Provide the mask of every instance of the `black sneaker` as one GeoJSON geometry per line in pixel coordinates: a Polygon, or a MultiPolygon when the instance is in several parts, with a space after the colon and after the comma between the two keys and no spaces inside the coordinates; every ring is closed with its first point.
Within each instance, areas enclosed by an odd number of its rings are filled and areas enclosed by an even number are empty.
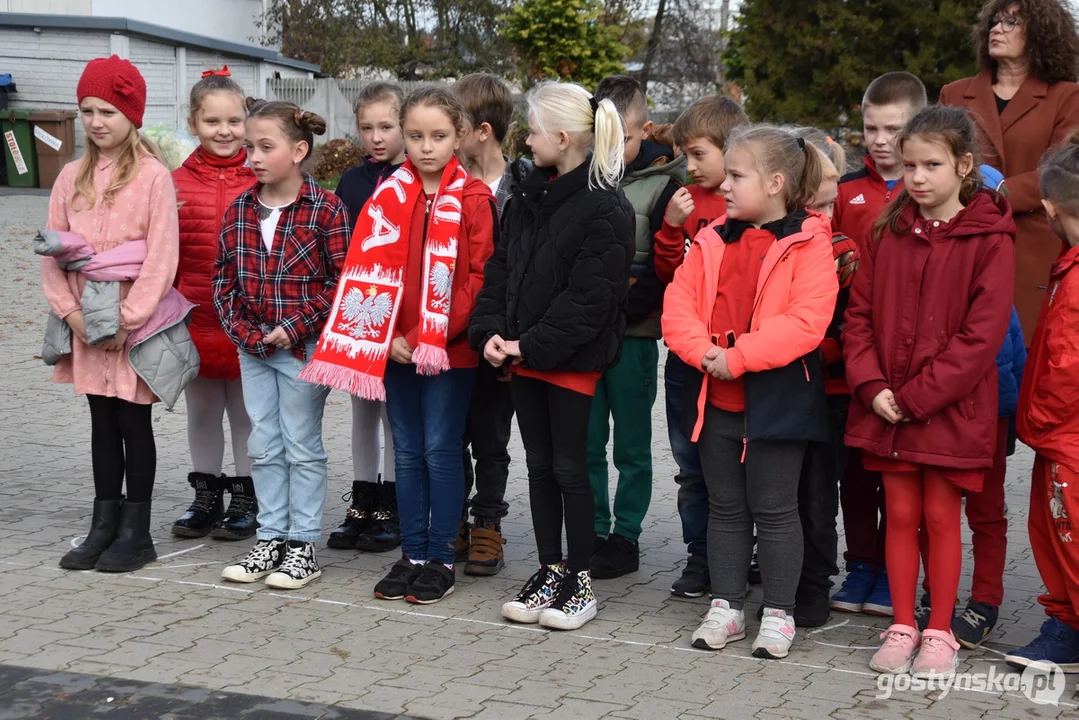
{"type": "Polygon", "coordinates": [[[289,541],[285,558],[278,570],[266,578],[265,583],[268,587],[279,589],[300,589],[321,576],[321,570],[315,558],[313,543],[301,541],[289,541]]]}
{"type": "Polygon", "coordinates": [[[915,609],[915,623],[919,632],[924,632],[928,627],[931,614],[930,608],[931,598],[929,593],[924,593],[921,598],[920,603],[915,609]]]}
{"type": "Polygon", "coordinates": [[[234,582],[249,583],[259,580],[275,572],[281,565],[284,560],[286,552],[286,541],[282,539],[272,539],[268,540],[259,540],[245,558],[236,564],[228,566],[222,571],[222,579],[234,582]]]}
{"type": "Polygon", "coordinates": [[[418,604],[431,604],[436,603],[454,591],[455,573],[439,561],[429,560],[422,568],[419,574],[409,587],[405,598],[408,602],[418,604]]]}
{"type": "Polygon", "coordinates": [[[710,590],[710,575],[706,557],[690,555],[680,578],[673,583],[670,589],[672,596],[686,598],[696,598],[704,596],[710,590]]]}
{"type": "Polygon", "coordinates": [[[377,483],[353,481],[351,491],[342,496],[342,500],[350,501],[344,520],[340,526],[330,533],[327,540],[327,547],[337,549],[355,549],[359,537],[367,528],[370,518],[370,513],[378,488],[377,483]]]}
{"type": "Polygon", "coordinates": [[[374,596],[379,599],[386,600],[399,600],[404,598],[410,586],[419,575],[424,565],[413,563],[403,554],[400,559],[393,565],[385,577],[377,583],[374,589],[374,596]]]}
{"type": "Polygon", "coordinates": [[[980,646],[995,626],[998,619],[998,608],[982,603],[970,600],[963,614],[953,617],[951,629],[956,640],[964,647],[968,649],[974,649],[980,646]]]}
{"type": "Polygon", "coordinates": [[[591,576],[596,579],[611,579],[620,577],[638,570],[639,566],[639,544],[616,533],[611,533],[602,547],[592,556],[590,564],[591,576]]]}

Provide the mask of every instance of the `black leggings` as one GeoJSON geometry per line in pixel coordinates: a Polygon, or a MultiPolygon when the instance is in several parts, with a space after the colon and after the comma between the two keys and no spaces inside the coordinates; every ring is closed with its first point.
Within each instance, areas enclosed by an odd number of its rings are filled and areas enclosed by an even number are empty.
{"type": "Polygon", "coordinates": [[[100,500],[119,500],[122,496],[125,473],[127,481],[127,500],[134,502],[142,502],[151,500],[156,471],[156,450],[151,419],[151,405],[137,404],[113,397],[88,395],[92,425],[92,461],[96,498],[100,500]]]}
{"type": "Polygon", "coordinates": [[[559,563],[563,558],[561,544],[563,517],[565,521],[567,545],[566,561],[569,572],[580,572],[589,568],[594,541],[594,502],[587,467],[587,440],[592,397],[539,380],[516,375],[511,384],[528,470],[530,504],[540,563],[545,565],[559,563]]]}

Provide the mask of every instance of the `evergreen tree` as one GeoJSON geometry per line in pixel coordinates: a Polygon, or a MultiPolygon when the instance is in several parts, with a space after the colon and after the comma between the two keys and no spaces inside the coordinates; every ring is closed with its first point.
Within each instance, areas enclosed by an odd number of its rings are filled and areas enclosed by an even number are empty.
{"type": "Polygon", "coordinates": [[[851,127],[861,124],[860,103],[866,86],[876,75],[903,69],[921,77],[933,102],[944,84],[976,72],[976,61],[970,38],[983,0],[743,0],[725,57],[728,79],[738,83],[747,97],[747,111],[754,120],[796,122],[834,128],[845,114],[851,127]]]}

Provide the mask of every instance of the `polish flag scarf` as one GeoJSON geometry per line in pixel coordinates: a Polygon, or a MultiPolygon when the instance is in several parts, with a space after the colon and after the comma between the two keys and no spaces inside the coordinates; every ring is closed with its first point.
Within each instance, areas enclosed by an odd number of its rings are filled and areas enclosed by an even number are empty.
{"type": "MultiPolygon", "coordinates": [[[[313,357],[299,377],[305,381],[336,388],[369,400],[385,400],[384,377],[402,298],[413,209],[423,192],[423,182],[411,159],[407,161],[377,187],[358,218],[332,308],[313,357]]],[[[450,369],[446,345],[459,230],[461,221],[463,191],[469,175],[454,156],[444,170],[437,193],[429,209],[428,231],[422,259],[421,320],[418,341],[412,360],[420,374],[435,375],[450,369]]]]}

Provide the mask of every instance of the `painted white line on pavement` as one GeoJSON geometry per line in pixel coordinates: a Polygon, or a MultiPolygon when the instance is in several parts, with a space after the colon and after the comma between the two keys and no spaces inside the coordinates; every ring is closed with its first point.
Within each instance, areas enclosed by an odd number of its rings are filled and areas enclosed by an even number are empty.
{"type": "Polygon", "coordinates": [[[822,627],[812,630],[805,634],[809,636],[831,630],[846,626],[850,623],[849,619],[835,624],[822,627]]]}
{"type": "Polygon", "coordinates": [[[184,554],[201,549],[201,548],[205,547],[205,544],[201,544],[194,547],[184,549],[160,556],[156,559],[159,561],[172,557],[184,554]]]}
{"type": "Polygon", "coordinates": [[[218,561],[207,561],[209,562],[195,563],[191,563],[175,565],[166,565],[153,568],[156,570],[170,570],[191,567],[210,565],[217,565],[221,563],[218,561]]]}

